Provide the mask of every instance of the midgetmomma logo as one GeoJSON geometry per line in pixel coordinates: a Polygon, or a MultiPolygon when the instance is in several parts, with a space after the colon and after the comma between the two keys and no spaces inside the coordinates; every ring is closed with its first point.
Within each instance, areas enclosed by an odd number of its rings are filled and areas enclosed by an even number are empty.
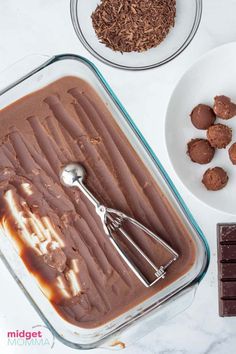
{"type": "Polygon", "coordinates": [[[32,327],[32,330],[20,330],[18,329],[10,331],[7,332],[7,344],[10,346],[47,346],[51,348],[54,346],[54,342],[55,340],[53,335],[47,327],[42,325],[37,325],[32,327]]]}

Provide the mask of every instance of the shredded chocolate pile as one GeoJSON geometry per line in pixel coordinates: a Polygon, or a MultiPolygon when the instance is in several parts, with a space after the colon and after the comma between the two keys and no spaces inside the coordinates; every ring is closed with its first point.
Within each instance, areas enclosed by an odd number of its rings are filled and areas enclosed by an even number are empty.
{"type": "Polygon", "coordinates": [[[176,0],[102,0],[92,15],[92,23],[99,40],[107,46],[115,51],[126,52],[143,52],[160,44],[165,38],[169,32],[171,27],[174,27],[176,12],[176,0]]]}

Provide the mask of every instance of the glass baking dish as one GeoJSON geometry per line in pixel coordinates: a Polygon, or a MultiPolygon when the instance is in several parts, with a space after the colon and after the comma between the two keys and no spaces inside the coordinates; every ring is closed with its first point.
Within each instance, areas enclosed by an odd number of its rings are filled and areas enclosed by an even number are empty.
{"type": "Polygon", "coordinates": [[[13,244],[5,234],[1,233],[0,242],[0,255],[10,272],[42,319],[55,336],[65,344],[78,349],[90,349],[99,347],[116,348],[124,343],[126,345],[140,338],[174,315],[182,311],[191,304],[197,287],[206,272],[209,261],[209,250],[206,240],[197,224],[156,156],[118,99],[101,74],[93,64],[86,59],[72,54],[66,54],[52,57],[42,56],[30,56],[17,63],[1,75],[0,88],[0,109],[1,109],[24,96],[37,90],[65,76],[76,76],[85,80],[93,87],[105,103],[112,114],[116,122],[140,157],[167,199],[190,234],[196,250],[196,259],[188,272],[168,286],[143,302],[111,321],[99,327],[88,329],[78,327],[64,320],[55,310],[38,286],[34,279],[29,273],[21,259],[17,254],[13,244]]]}

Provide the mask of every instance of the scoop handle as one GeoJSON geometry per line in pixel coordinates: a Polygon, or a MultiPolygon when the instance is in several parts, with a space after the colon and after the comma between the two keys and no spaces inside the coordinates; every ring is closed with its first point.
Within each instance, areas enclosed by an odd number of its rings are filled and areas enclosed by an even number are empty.
{"type": "Polygon", "coordinates": [[[99,202],[90,191],[84,184],[80,178],[78,178],[73,182],[73,186],[75,186],[79,188],[80,190],[89,200],[95,207],[96,209],[100,209],[99,208],[101,204],[99,202]]]}

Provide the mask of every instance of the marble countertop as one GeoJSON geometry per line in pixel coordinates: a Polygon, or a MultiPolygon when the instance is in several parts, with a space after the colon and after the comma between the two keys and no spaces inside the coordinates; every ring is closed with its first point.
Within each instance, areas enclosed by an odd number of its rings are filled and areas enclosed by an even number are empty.
{"type": "MultiPolygon", "coordinates": [[[[236,40],[236,28],[235,24],[236,0],[203,0],[204,4],[203,16],[200,28],[193,42],[180,56],[170,63],[160,68],[143,72],[123,72],[106,66],[92,57],[82,46],[75,35],[70,19],[69,6],[69,0],[20,0],[0,0],[0,71],[28,54],[37,53],[49,55],[70,52],[85,56],[96,64],[110,84],[164,165],[206,236],[210,245],[212,257],[208,273],[200,285],[193,305],[183,313],[157,329],[134,345],[122,351],[127,354],[236,354],[236,318],[222,318],[218,317],[217,284],[216,240],[216,222],[236,221],[236,218],[209,208],[194,197],[184,187],[175,174],[168,159],[164,139],[164,122],[167,105],[174,86],[186,69],[202,54],[219,45],[236,40]],[[143,98],[143,92],[145,88],[145,102],[143,98]]],[[[4,265],[0,261],[0,332],[16,329],[27,329],[42,322],[9,274],[4,265]]],[[[32,348],[6,345],[4,338],[0,334],[0,353],[17,353],[68,354],[75,351],[56,341],[53,350],[46,346],[32,348]]],[[[97,354],[107,352],[103,348],[91,352],[97,354]]]]}

